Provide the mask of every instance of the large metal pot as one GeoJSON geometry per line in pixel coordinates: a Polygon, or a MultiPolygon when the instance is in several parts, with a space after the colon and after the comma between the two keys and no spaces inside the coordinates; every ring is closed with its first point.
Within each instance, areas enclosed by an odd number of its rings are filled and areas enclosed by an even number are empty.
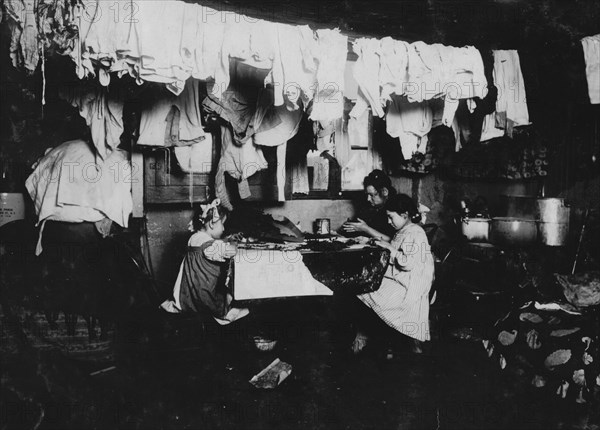
{"type": "Polygon", "coordinates": [[[469,241],[482,242],[487,242],[489,238],[490,219],[484,218],[463,218],[461,223],[461,227],[462,233],[469,241]]]}
{"type": "Polygon", "coordinates": [[[492,218],[491,231],[491,242],[500,245],[522,245],[534,243],[537,238],[538,229],[535,220],[512,217],[497,217],[492,218]]]}
{"type": "Polygon", "coordinates": [[[567,206],[562,198],[539,198],[536,200],[537,206],[537,219],[542,222],[559,223],[569,223],[570,211],[570,207],[567,206]]]}
{"type": "Polygon", "coordinates": [[[539,235],[541,243],[550,246],[562,246],[566,245],[569,231],[570,207],[567,206],[562,198],[539,198],[537,201],[537,218],[539,221],[539,235]]]}
{"type": "Polygon", "coordinates": [[[539,231],[538,231],[540,240],[544,245],[551,246],[565,246],[567,242],[569,230],[569,224],[567,223],[543,222],[539,222],[538,225],[539,231]]]}

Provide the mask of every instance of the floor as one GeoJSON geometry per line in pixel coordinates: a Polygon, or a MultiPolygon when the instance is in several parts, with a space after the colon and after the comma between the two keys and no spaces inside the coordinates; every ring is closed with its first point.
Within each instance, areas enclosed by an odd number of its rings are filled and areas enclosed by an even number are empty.
{"type": "Polygon", "coordinates": [[[589,405],[564,404],[550,393],[520,383],[517,376],[503,373],[489,362],[479,342],[444,336],[430,343],[424,355],[412,355],[402,342],[395,342],[389,357],[387,344],[373,344],[358,356],[352,355],[342,331],[327,316],[327,302],[306,302],[310,311],[305,313],[303,322],[285,327],[273,352],[257,351],[245,330],[219,330],[213,326],[202,328],[196,321],[172,319],[161,315],[145,315],[144,319],[134,318],[111,331],[111,360],[80,360],[52,348],[39,348],[2,314],[2,429],[214,429],[539,429],[562,428],[599,429],[598,414],[590,413],[589,405]],[[293,365],[292,375],[273,390],[258,390],[248,380],[276,358],[293,365]]]}

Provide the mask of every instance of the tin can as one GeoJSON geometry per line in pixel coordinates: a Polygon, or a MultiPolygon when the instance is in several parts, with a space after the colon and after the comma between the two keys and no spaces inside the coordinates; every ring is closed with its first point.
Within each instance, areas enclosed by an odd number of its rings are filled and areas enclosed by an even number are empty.
{"type": "Polygon", "coordinates": [[[330,234],[330,219],[326,218],[320,218],[322,219],[317,219],[315,222],[315,233],[319,235],[326,235],[330,234]]]}

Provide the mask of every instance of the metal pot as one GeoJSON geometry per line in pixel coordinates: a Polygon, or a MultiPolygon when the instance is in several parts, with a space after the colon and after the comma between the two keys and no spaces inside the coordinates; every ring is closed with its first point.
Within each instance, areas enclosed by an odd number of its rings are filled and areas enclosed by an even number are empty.
{"type": "Polygon", "coordinates": [[[545,245],[550,246],[562,246],[566,245],[569,231],[569,223],[545,222],[539,222],[538,224],[540,241],[545,245]]]}
{"type": "Polygon", "coordinates": [[[540,222],[559,223],[568,223],[570,216],[570,207],[567,206],[562,198],[540,198],[536,200],[537,204],[536,212],[537,218],[540,222]]]}
{"type": "Polygon", "coordinates": [[[484,218],[463,218],[461,225],[462,234],[470,241],[480,242],[489,240],[490,219],[484,218]]]}
{"type": "Polygon", "coordinates": [[[491,233],[491,240],[493,244],[508,245],[522,245],[534,243],[537,238],[537,226],[535,220],[510,217],[497,217],[492,218],[491,233]]]}

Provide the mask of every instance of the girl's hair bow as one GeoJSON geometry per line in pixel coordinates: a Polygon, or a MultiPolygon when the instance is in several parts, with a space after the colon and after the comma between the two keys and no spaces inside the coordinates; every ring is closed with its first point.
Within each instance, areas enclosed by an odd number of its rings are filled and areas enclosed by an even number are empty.
{"type": "Polygon", "coordinates": [[[211,217],[212,222],[216,222],[220,219],[220,215],[218,209],[219,204],[220,206],[220,199],[214,199],[210,204],[202,205],[200,206],[202,210],[202,215],[201,213],[200,218],[204,223],[208,221],[208,217],[211,209],[213,209],[212,214],[212,219],[211,217]]]}

